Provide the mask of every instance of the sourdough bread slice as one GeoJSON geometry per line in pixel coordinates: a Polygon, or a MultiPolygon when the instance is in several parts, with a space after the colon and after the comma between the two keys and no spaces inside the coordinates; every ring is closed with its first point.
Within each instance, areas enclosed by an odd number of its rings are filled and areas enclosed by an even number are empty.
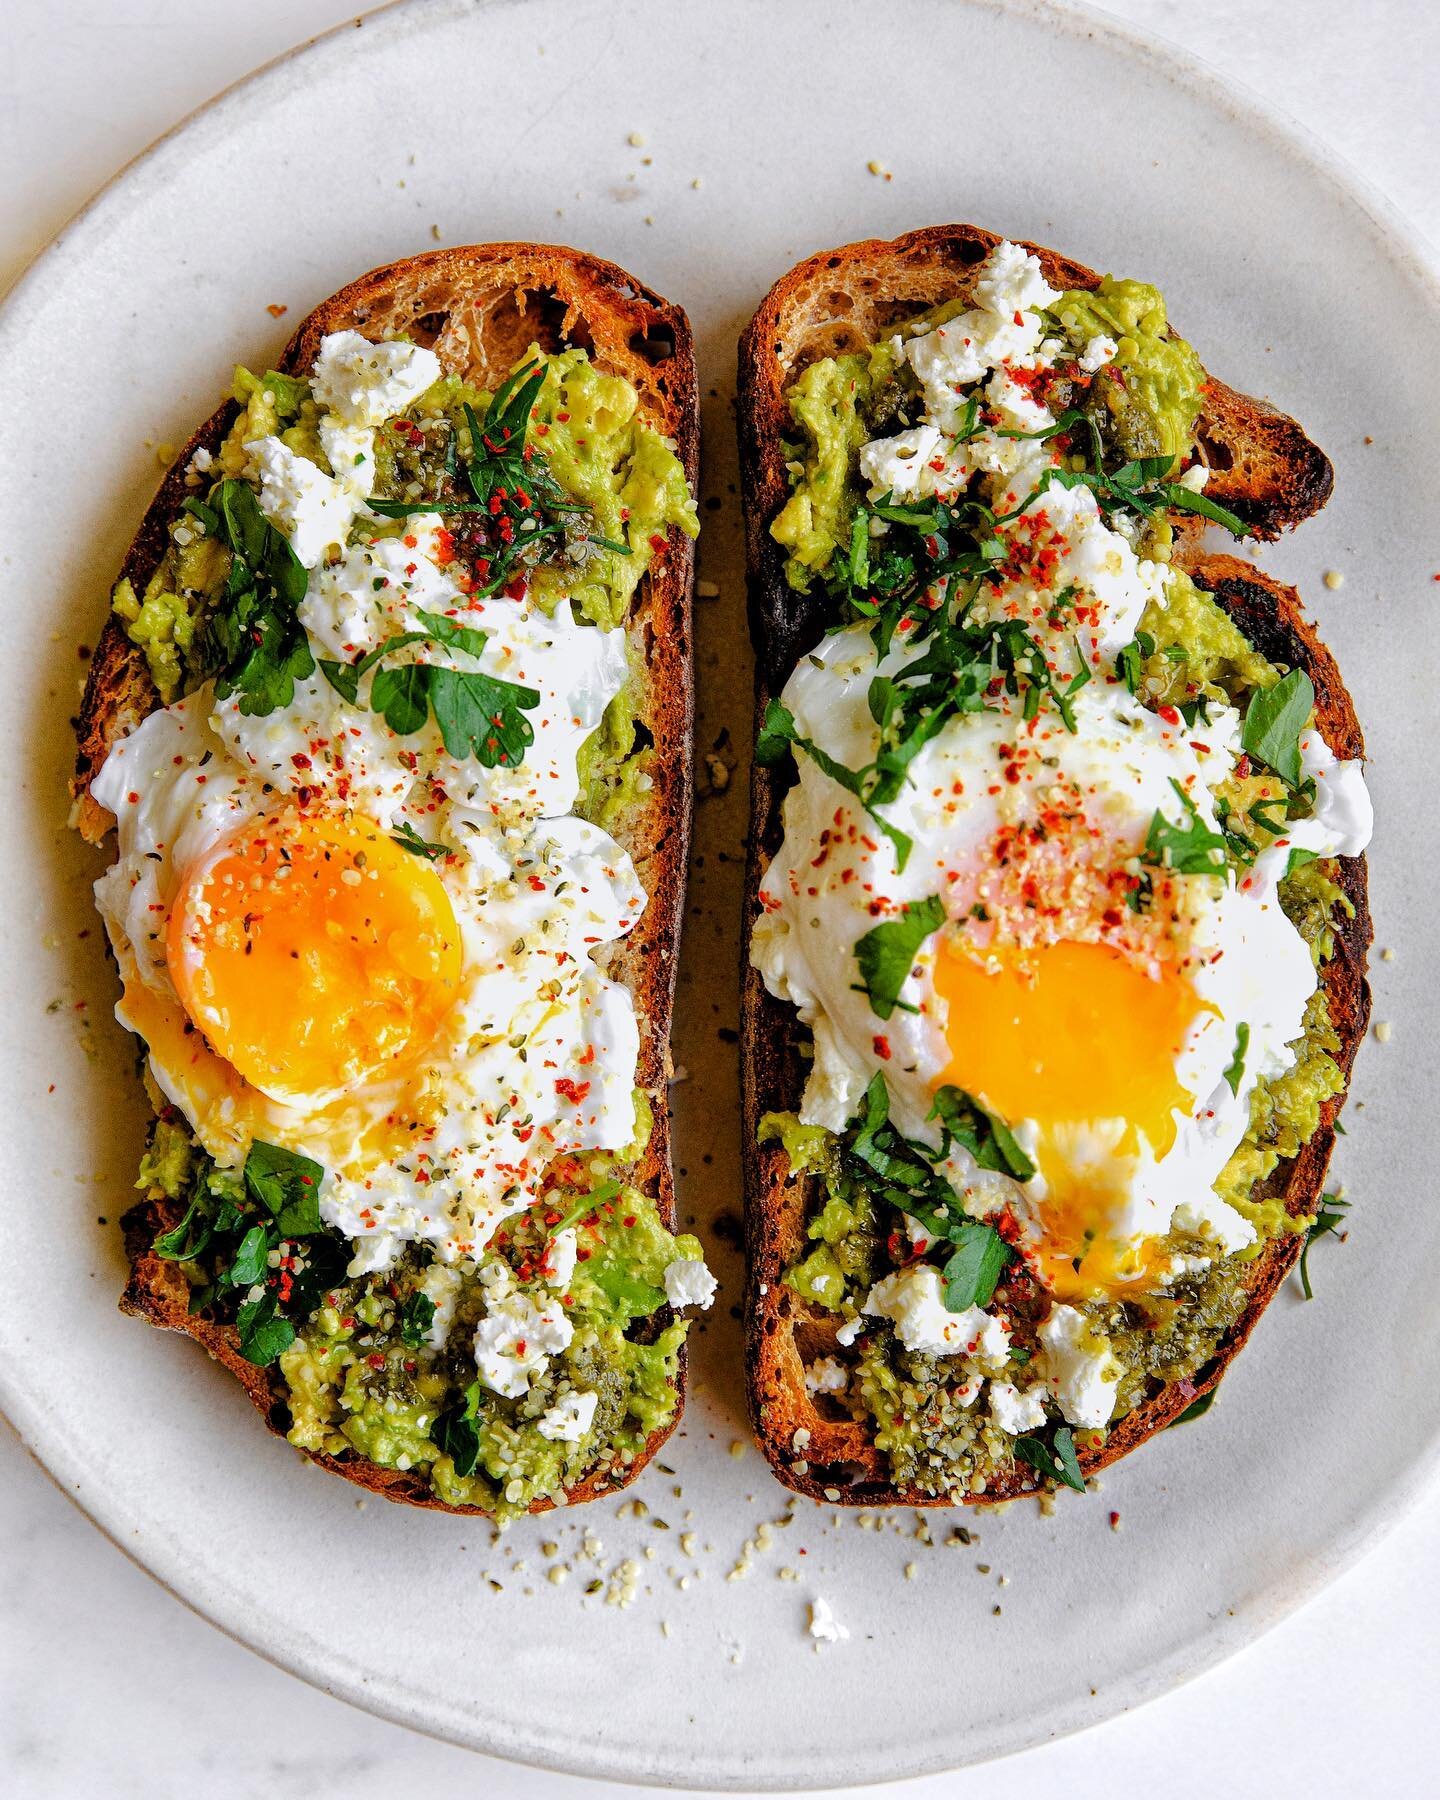
{"type": "MultiPolygon", "coordinates": [[[[546,351],[583,346],[600,371],[625,378],[638,391],[640,418],[674,442],[692,492],[698,477],[698,398],[692,339],[686,315],[612,263],[568,248],[525,244],[448,248],[375,269],[324,301],[302,322],[277,365],[281,373],[306,374],[326,333],[352,329],[374,340],[402,335],[434,350],[446,372],[493,391],[533,342],[546,351]]],[[[651,739],[650,790],[619,819],[613,833],[632,857],[649,902],[637,925],[610,953],[605,971],[630,989],[641,1029],[636,1083],[652,1101],[654,1132],[627,1178],[655,1200],[667,1228],[676,1226],[666,1093],[669,1036],[692,804],[691,758],[693,545],[672,530],[642,578],[624,622],[643,678],[632,684],[637,718],[651,739]]],[[[181,1208],[172,1201],[145,1201],[127,1214],[123,1229],[132,1271],[120,1305],[156,1325],[185,1332],[235,1375],[272,1430],[283,1435],[288,1423],[285,1386],[277,1366],[258,1368],[240,1355],[236,1329],[189,1315],[190,1288],[179,1268],[153,1254],[154,1237],[177,1224],[181,1208]]],[[[89,791],[111,745],[160,704],[143,655],[112,614],[100,636],[77,724],[76,825],[91,842],[102,843],[114,822],[89,791]]],[[[167,527],[189,494],[184,473],[198,448],[215,452],[238,409],[227,402],[200,427],[169,470],[127,553],[121,573],[142,588],[165,552],[167,527]]],[[[315,1455],[312,1459],[385,1498],[447,1511],[480,1511],[444,1505],[419,1473],[387,1469],[358,1456],[315,1455]]],[[[627,1484],[674,1428],[683,1400],[683,1349],[676,1411],[629,1467],[590,1476],[567,1491],[570,1504],[627,1484]]]]}
{"type": "MultiPolygon", "coordinates": [[[[950,1500],[892,1484],[871,1426],[805,1389],[804,1367],[836,1352],[837,1315],[811,1304],[783,1283],[784,1271],[803,1253],[815,1196],[815,1177],[793,1178],[784,1148],[757,1139],[763,1115],[798,1108],[806,1073],[795,1010],[770,996],[747,954],[761,877],[783,838],[781,807],[790,776],[756,764],[752,776],[742,1009],[743,1144],[748,1283],[745,1303],[748,1395],[754,1434],[777,1475],[789,1487],[830,1503],[944,1505],[950,1500]]],[[[972,292],[975,271],[999,240],[995,234],[962,224],[922,230],[890,242],[868,241],[812,257],[779,280],[755,315],[739,347],[739,421],[751,629],[755,644],[757,721],[824,628],[822,596],[797,594],[784,580],[785,553],[768,529],[790,493],[783,440],[791,431],[785,392],[807,365],[821,358],[865,348],[904,319],[972,292]]],[[[1205,491],[1269,540],[1324,505],[1333,484],[1329,462],[1292,419],[1210,377],[1197,434],[1214,474],[1205,491]]],[[[1180,531],[1176,560],[1221,604],[1264,657],[1306,670],[1315,686],[1315,720],[1338,757],[1363,755],[1361,730],[1333,659],[1302,612],[1298,594],[1233,555],[1207,554],[1197,531],[1180,531]]],[[[1244,1308],[1207,1363],[1186,1381],[1160,1385],[1113,1428],[1099,1450],[1081,1453],[1082,1470],[1096,1471],[1141,1444],[1215,1386],[1302,1251],[1302,1234],[1273,1238],[1246,1271],[1244,1308]]],[[[1340,859],[1336,880],[1353,912],[1336,920],[1334,951],[1321,979],[1340,1048],[1334,1057],[1347,1078],[1370,1013],[1365,968],[1371,933],[1364,858],[1340,859]]],[[[1324,1103],[1318,1132],[1256,1192],[1279,1197],[1295,1218],[1313,1213],[1332,1151],[1343,1091],[1324,1103]]],[[[1094,288],[1097,273],[1040,246],[1028,244],[1053,288],[1094,288]]],[[[1036,1474],[1019,1462],[981,1497],[987,1504],[1034,1490],[1036,1474]]]]}

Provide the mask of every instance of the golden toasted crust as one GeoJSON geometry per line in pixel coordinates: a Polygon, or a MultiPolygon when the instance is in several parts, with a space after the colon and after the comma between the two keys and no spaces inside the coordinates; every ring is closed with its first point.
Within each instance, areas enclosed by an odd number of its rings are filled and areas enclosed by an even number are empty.
{"type": "MultiPolygon", "coordinates": [[[[579,344],[603,371],[622,376],[638,390],[642,418],[673,441],[693,492],[698,476],[698,397],[692,339],[686,315],[609,262],[563,247],[503,244],[445,249],[369,272],[321,304],[302,322],[277,366],[285,373],[306,373],[326,332],[353,328],[374,339],[402,335],[433,348],[447,371],[492,390],[532,342],[550,350],[579,344]]],[[[667,1054],[692,804],[691,755],[693,692],[691,625],[693,545],[673,530],[640,583],[625,624],[645,674],[636,697],[638,717],[653,739],[652,789],[618,824],[615,835],[631,854],[649,901],[637,926],[610,954],[606,971],[632,990],[641,1031],[637,1084],[651,1096],[655,1130],[632,1179],[655,1200],[668,1227],[676,1226],[666,1098],[667,1054]]],[[[154,1237],[179,1221],[174,1203],[146,1201],[126,1216],[125,1239],[132,1272],[120,1305],[156,1325],[186,1332],[237,1377],[273,1432],[286,1430],[285,1388],[276,1369],[260,1370],[239,1355],[237,1332],[188,1315],[189,1287],[178,1269],[152,1254],[154,1237]]],[[[76,822],[89,841],[101,843],[114,821],[91,797],[90,786],[111,745],[159,703],[143,657],[113,615],[101,633],[77,725],[76,822]]],[[[165,551],[167,526],[187,494],[184,471],[197,448],[217,449],[237,410],[228,402],[201,426],[168,472],[125,558],[122,573],[143,587],[165,551]]],[[[431,1493],[422,1475],[381,1468],[365,1459],[315,1455],[312,1460],[386,1498],[446,1511],[482,1511],[446,1506],[431,1493]]],[[[567,1492],[569,1504],[627,1484],[674,1428],[683,1398],[683,1352],[676,1413],[628,1468],[591,1476],[567,1492]]]]}
{"type": "MultiPolygon", "coordinates": [[[[754,1434],[777,1476],[789,1487],[817,1498],[857,1505],[945,1505],[951,1502],[891,1484],[870,1428],[807,1394],[802,1371],[817,1356],[835,1354],[836,1315],[806,1302],[782,1283],[783,1270],[802,1254],[814,1195],[812,1178],[792,1179],[784,1148],[757,1142],[762,1115],[797,1108],[806,1077],[795,1010],[770,996],[747,956],[760,879],[783,836],[780,808],[789,778],[757,764],[753,771],[742,1008],[743,1142],[747,1252],[747,1387],[754,1434]]],[[[968,291],[974,270],[998,239],[971,226],[949,226],[911,234],[891,244],[865,243],[811,258],[775,284],[741,342],[740,428],[750,610],[757,655],[757,719],[823,628],[820,602],[793,593],[783,579],[783,553],[768,529],[789,491],[780,439],[790,429],[783,394],[799,370],[818,357],[860,347],[900,319],[968,291]]],[[[1206,490],[1270,537],[1324,505],[1331,487],[1330,464],[1293,421],[1211,379],[1199,433],[1217,472],[1206,490]]],[[[1198,583],[1214,593],[1259,651],[1279,664],[1306,668],[1316,689],[1316,721],[1339,757],[1363,755],[1361,730],[1333,659],[1304,617],[1296,593],[1231,555],[1205,555],[1192,534],[1182,540],[1178,556],[1198,583]]],[[[1093,1473],[1141,1444],[1217,1383],[1299,1255],[1304,1238],[1294,1234],[1270,1242],[1247,1271],[1245,1308],[1212,1357],[1188,1382],[1167,1384],[1118,1423],[1100,1449],[1081,1454],[1082,1468],[1093,1473]]],[[[1341,860],[1337,880],[1355,911],[1337,927],[1334,953],[1322,975],[1346,1079],[1367,1026],[1370,998],[1364,970],[1371,936],[1364,858],[1341,860]]],[[[1295,1159],[1279,1167],[1262,1191],[1282,1197],[1292,1216],[1313,1212],[1331,1155],[1343,1091],[1322,1107],[1320,1129],[1295,1159]]],[[[1029,244],[1052,285],[1094,286],[1093,271],[1029,244]]],[[[981,1497],[987,1504],[1034,1490],[1038,1477],[1019,1463],[981,1497]]]]}

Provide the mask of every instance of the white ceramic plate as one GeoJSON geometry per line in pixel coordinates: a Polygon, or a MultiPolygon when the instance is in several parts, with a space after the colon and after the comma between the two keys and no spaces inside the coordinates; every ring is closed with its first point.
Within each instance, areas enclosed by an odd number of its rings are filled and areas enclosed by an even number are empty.
{"type": "MultiPolygon", "coordinates": [[[[914,0],[897,16],[831,0],[717,0],[680,16],[672,2],[481,4],[405,5],[335,34],[232,91],[130,168],[42,257],[0,317],[3,787],[5,989],[0,1397],[29,1444],[95,1521],[186,1601],[266,1656],[361,1705],[468,1745],[577,1772],[696,1786],[807,1786],[909,1775],[981,1759],[1099,1720],[1165,1690],[1253,1637],[1354,1557],[1416,1488],[1440,1438],[1440,1339],[1426,1329],[1440,1256],[1428,1174],[1438,1157],[1426,1042],[1440,983],[1433,845],[1414,798],[1430,788],[1437,566],[1419,531],[1439,514],[1440,317],[1433,280],[1376,203],[1318,153],[1196,67],[1087,12],[914,0]],[[745,744],[748,688],[730,404],[736,334],[772,278],[813,248],[954,218],[975,220],[1162,283],[1179,321],[1219,373],[1293,410],[1336,460],[1336,500],[1266,565],[1302,581],[1359,699],[1381,821],[1372,859],[1378,938],[1399,960],[1376,965],[1377,1017],[1394,1021],[1394,1044],[1363,1054],[1340,1168],[1358,1202],[1348,1245],[1316,1251],[1317,1302],[1282,1294],[1206,1422],[1169,1435],[1105,1478],[1103,1497],[967,1521],[980,1542],[947,1547],[952,1517],[935,1515],[929,1547],[907,1513],[873,1528],[806,1506],[747,1555],[758,1526],[787,1510],[744,1428],[738,1325],[723,1307],[699,1335],[686,1425],[636,1490],[650,1513],[616,1518],[616,1502],[510,1531],[363,1502],[264,1434],[238,1389],[186,1344],[120,1318],[118,1230],[143,1129],[129,1040],[107,1020],[113,988],[87,904],[95,863],[63,828],[68,716],[123,548],[158,478],[155,443],[182,441],[240,358],[261,367],[310,305],[365,268],[446,240],[562,239],[612,256],[691,310],[706,388],[703,573],[722,593],[700,607],[701,751],[745,744]],[[828,1597],[853,1636],[814,1654],[803,1626],[812,1596],[828,1597]]],[[[676,1105],[683,1208],[702,1228],[738,1213],[734,962],[744,805],[740,779],[703,804],[679,1012],[676,1105]]],[[[729,1298],[739,1296],[739,1258],[719,1247],[729,1298]]]]}

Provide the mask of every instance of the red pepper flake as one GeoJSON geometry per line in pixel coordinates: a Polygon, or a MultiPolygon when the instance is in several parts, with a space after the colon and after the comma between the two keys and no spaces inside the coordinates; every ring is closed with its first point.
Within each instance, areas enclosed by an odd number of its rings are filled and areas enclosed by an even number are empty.
{"type": "Polygon", "coordinates": [[[558,1094],[563,1098],[578,1106],[584,1102],[590,1091],[590,1082],[576,1082],[568,1078],[561,1077],[556,1080],[555,1087],[558,1094]]]}
{"type": "Polygon", "coordinates": [[[877,1035],[873,1038],[872,1045],[873,1053],[881,1060],[887,1061],[891,1059],[892,1052],[888,1037],[881,1035],[877,1035]]]}

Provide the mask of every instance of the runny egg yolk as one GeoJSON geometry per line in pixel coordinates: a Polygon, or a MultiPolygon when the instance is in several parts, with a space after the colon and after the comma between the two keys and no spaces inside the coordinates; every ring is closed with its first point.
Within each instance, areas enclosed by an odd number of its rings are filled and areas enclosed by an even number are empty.
{"type": "Polygon", "coordinates": [[[1148,1272],[1154,1244],[1116,1236],[1108,1227],[1142,1151],[1159,1159],[1174,1145],[1176,1109],[1188,1113],[1195,1097],[1183,1088],[1175,1071],[1186,1037],[1203,1004],[1183,972],[1168,966],[1155,976],[1111,945],[1064,940],[1047,946],[979,954],[945,941],[936,956],[935,987],[948,1005],[947,1044],[951,1058],[942,1080],[969,1091],[1008,1121],[1033,1120],[1039,1130],[1035,1159],[1046,1186],[1036,1263],[1050,1290],[1063,1299],[1121,1289],[1148,1272]]]}
{"type": "Polygon", "coordinates": [[[256,819],[227,838],[185,875],[167,927],[167,964],[182,1005],[216,1051],[249,1083],[277,1100],[318,1102],[348,1091],[429,1045],[455,996],[461,972],[461,940],[451,903],[435,870],[372,823],[312,814],[256,819]]]}

